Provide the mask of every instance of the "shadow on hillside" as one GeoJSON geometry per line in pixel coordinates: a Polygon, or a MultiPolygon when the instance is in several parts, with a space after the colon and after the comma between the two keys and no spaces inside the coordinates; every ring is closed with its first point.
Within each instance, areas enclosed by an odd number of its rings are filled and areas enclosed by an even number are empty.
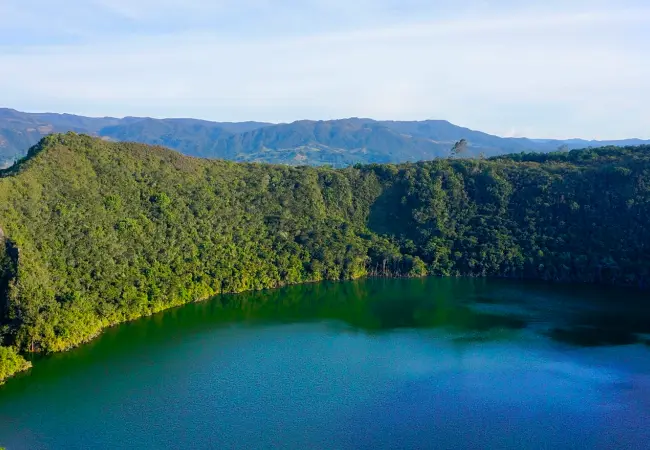
{"type": "Polygon", "coordinates": [[[385,234],[397,236],[408,235],[409,231],[413,229],[410,210],[402,201],[405,194],[402,187],[393,185],[385,189],[372,205],[370,211],[368,225],[371,231],[380,234],[385,234]]]}

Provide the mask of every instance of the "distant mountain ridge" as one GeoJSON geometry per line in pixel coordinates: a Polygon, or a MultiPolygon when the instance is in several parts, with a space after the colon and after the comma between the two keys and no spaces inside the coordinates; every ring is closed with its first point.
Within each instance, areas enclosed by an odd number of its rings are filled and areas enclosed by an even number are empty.
{"type": "Polygon", "coordinates": [[[55,113],[27,113],[0,107],[0,166],[6,166],[22,156],[44,136],[53,133],[72,131],[115,141],[128,141],[165,146],[191,156],[254,162],[278,163],[296,165],[317,165],[328,164],[339,167],[357,163],[394,163],[424,160],[447,156],[454,143],[461,139],[469,141],[467,156],[508,154],[525,151],[548,152],[565,145],[570,149],[608,145],[642,145],[650,142],[639,139],[614,141],[552,140],[500,137],[458,126],[443,120],[407,121],[380,121],[364,118],[354,118],[322,121],[302,120],[291,123],[275,124],[260,122],[214,122],[190,118],[162,119],[131,117],[119,118],[107,117],[97,118],[55,113]]]}

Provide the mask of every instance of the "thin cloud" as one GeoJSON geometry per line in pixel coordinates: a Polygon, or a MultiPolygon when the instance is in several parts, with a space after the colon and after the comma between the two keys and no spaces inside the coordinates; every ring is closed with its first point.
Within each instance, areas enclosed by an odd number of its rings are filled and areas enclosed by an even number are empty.
{"type": "Polygon", "coordinates": [[[101,115],[190,116],[219,120],[291,121],[296,119],[359,116],[396,119],[443,118],[467,126],[495,133],[530,131],[537,137],[648,137],[649,123],[645,105],[650,99],[650,61],[646,60],[649,10],[637,5],[635,9],[612,9],[545,12],[516,11],[478,15],[457,12],[442,19],[411,19],[405,22],[382,22],[340,30],[305,31],[297,35],[233,33],[197,28],[171,34],[157,32],[103,36],[74,45],[46,45],[0,50],[0,83],[7,106],[33,110],[49,110],[101,115]]]}

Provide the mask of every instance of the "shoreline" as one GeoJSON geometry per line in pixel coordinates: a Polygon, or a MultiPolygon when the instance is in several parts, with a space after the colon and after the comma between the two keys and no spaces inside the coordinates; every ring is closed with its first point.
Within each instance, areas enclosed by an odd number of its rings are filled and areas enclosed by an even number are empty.
{"type": "MultiPolygon", "coordinates": [[[[15,353],[25,361],[26,365],[0,380],[0,386],[12,378],[30,370],[33,366],[33,360],[24,358],[27,354],[33,357],[45,357],[49,355],[68,352],[91,342],[100,337],[106,330],[174,309],[183,307],[193,303],[200,303],[209,301],[220,296],[228,296],[256,292],[273,291],[293,286],[323,283],[340,283],[365,280],[380,279],[390,279],[394,280],[405,279],[423,279],[427,278],[450,279],[459,279],[464,278],[478,280],[493,280],[525,282],[548,286],[561,285],[611,289],[626,289],[637,292],[647,290],[642,287],[602,283],[571,281],[545,280],[538,278],[507,277],[489,276],[441,276],[428,274],[423,276],[415,276],[393,275],[389,276],[373,275],[366,275],[354,278],[334,280],[309,280],[296,283],[289,283],[263,289],[216,293],[212,295],[187,302],[176,304],[171,304],[167,307],[153,311],[149,313],[122,321],[114,322],[100,328],[100,330],[82,341],[63,350],[54,352],[39,352],[15,353]]],[[[0,348],[13,348],[0,346],[0,348]]]]}

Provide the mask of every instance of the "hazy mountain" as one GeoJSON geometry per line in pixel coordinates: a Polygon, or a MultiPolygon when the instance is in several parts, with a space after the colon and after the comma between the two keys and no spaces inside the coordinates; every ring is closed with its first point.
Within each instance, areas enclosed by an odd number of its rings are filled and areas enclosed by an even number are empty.
{"type": "Polygon", "coordinates": [[[564,144],[568,145],[570,149],[574,149],[591,147],[614,146],[633,146],[646,145],[650,140],[634,139],[608,140],[587,140],[574,138],[576,139],[561,140],[533,139],[531,141],[541,144],[560,146],[564,144]]]}
{"type": "Polygon", "coordinates": [[[442,120],[410,121],[377,121],[365,118],[354,118],[325,121],[302,120],[288,124],[273,124],[257,122],[224,123],[193,119],[162,119],[127,117],[121,119],[112,117],[94,118],[64,114],[42,113],[25,113],[9,109],[0,109],[0,165],[5,165],[22,156],[46,134],[73,131],[118,141],[131,141],[165,146],[192,156],[275,163],[343,166],[356,163],[374,163],[417,161],[447,156],[454,143],[463,138],[469,142],[467,156],[507,154],[528,151],[549,152],[567,144],[569,149],[608,145],[638,145],[650,142],[637,139],[617,141],[590,141],[575,139],[565,141],[500,137],[458,126],[442,120]]]}
{"type": "Polygon", "coordinates": [[[72,131],[102,137],[108,140],[132,141],[166,146],[190,155],[207,157],[214,156],[209,149],[218,139],[238,133],[246,132],[270,124],[255,122],[230,123],[230,122],[219,123],[195,119],[159,119],[132,117],[118,118],[107,117],[95,118],[65,114],[43,113],[26,113],[0,107],[0,164],[24,156],[28,148],[38,143],[43,136],[53,133],[72,131]]]}
{"type": "Polygon", "coordinates": [[[447,144],[442,145],[430,139],[415,136],[405,135],[380,123],[367,119],[344,119],[328,121],[300,121],[289,124],[280,124],[261,128],[232,136],[219,142],[216,148],[216,154],[220,157],[241,161],[257,161],[299,164],[330,164],[339,166],[359,162],[391,162],[424,160],[446,155],[449,148],[447,144]]]}

